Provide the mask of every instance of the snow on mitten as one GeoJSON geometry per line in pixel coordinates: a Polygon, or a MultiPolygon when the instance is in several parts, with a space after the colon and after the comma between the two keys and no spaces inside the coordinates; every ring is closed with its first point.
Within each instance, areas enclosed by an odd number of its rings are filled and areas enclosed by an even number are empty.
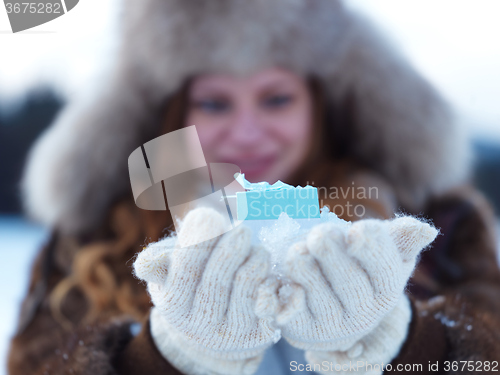
{"type": "Polygon", "coordinates": [[[155,306],[151,313],[151,332],[156,345],[165,358],[182,372],[188,374],[251,374],[256,371],[264,351],[280,339],[280,331],[274,325],[274,318],[277,307],[276,285],[266,282],[270,269],[269,254],[262,248],[251,247],[250,232],[248,228],[238,227],[221,236],[199,243],[198,238],[210,238],[212,233],[221,233],[224,223],[222,215],[211,209],[199,208],[188,213],[182,225],[177,237],[171,237],[150,245],[138,255],[134,265],[136,275],[147,283],[148,290],[155,306]]]}
{"type": "Polygon", "coordinates": [[[397,354],[406,337],[411,315],[408,299],[404,294],[405,285],[413,272],[420,251],[434,240],[438,232],[433,226],[408,216],[385,221],[373,219],[362,220],[354,223],[348,228],[329,223],[319,225],[311,230],[306,242],[298,243],[290,248],[287,260],[287,276],[292,280],[293,296],[289,299],[295,307],[293,314],[279,315],[277,320],[282,329],[283,336],[294,346],[306,350],[306,358],[313,363],[324,360],[342,364],[346,361],[364,359],[377,363],[389,363],[397,354]]]}

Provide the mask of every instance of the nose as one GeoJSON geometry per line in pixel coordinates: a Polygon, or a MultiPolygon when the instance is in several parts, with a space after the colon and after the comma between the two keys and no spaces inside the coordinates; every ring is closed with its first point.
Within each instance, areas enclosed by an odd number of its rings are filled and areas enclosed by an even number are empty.
{"type": "Polygon", "coordinates": [[[260,143],[265,136],[265,130],[260,121],[258,112],[251,108],[240,108],[235,114],[233,123],[231,127],[230,138],[233,143],[239,147],[248,148],[254,147],[260,143]]]}

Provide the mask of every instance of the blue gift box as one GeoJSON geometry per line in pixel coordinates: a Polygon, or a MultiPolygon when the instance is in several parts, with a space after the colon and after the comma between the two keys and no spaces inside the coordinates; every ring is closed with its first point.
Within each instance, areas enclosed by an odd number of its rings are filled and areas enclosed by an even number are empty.
{"type": "Polygon", "coordinates": [[[237,207],[237,220],[277,220],[282,213],[286,213],[290,218],[297,219],[309,219],[320,218],[320,212],[317,188],[311,186],[299,187],[295,187],[283,183],[279,181],[272,185],[265,182],[252,184],[244,179],[244,175],[240,175],[237,179],[247,191],[236,193],[237,207]]]}

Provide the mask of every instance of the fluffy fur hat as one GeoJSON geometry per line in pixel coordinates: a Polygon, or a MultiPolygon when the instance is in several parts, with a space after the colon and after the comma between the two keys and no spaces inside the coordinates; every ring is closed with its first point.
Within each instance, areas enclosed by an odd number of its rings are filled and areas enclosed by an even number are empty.
{"type": "Polygon", "coordinates": [[[356,101],[356,121],[352,129],[355,139],[352,156],[371,166],[392,183],[402,204],[417,209],[429,195],[438,193],[462,181],[469,171],[467,142],[447,106],[431,86],[388,46],[370,24],[336,0],[125,0],[120,50],[112,76],[84,100],[70,104],[32,150],[23,182],[25,204],[30,214],[47,225],[69,232],[82,232],[98,224],[110,203],[127,193],[131,194],[127,165],[128,156],[137,147],[154,137],[158,124],[158,114],[168,98],[190,76],[203,72],[225,72],[245,74],[265,67],[279,65],[303,74],[313,74],[321,80],[331,105],[338,103],[348,95],[356,101]]]}

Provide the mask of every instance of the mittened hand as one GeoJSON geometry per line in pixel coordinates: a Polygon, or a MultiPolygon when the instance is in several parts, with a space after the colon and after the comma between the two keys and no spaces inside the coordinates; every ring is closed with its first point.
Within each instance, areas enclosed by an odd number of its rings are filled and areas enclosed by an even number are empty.
{"type": "Polygon", "coordinates": [[[270,275],[269,253],[262,248],[251,246],[250,231],[241,226],[217,238],[224,225],[222,216],[210,209],[197,209],[188,214],[177,237],[171,237],[150,246],[140,253],[134,264],[136,275],[147,283],[155,307],[151,314],[151,333],[160,352],[176,367],[185,373],[202,374],[251,374],[256,370],[264,350],[280,338],[280,327],[284,336],[294,346],[307,350],[306,357],[312,362],[326,358],[336,362],[361,356],[371,361],[392,359],[405,337],[411,314],[408,302],[403,292],[421,250],[434,240],[438,233],[436,229],[411,217],[401,217],[391,221],[365,220],[354,223],[348,228],[326,223],[313,228],[305,241],[292,246],[287,254],[286,277],[292,282],[278,290],[278,284],[270,275]],[[202,238],[213,238],[203,242],[198,242],[202,238]]]}
{"type": "Polygon", "coordinates": [[[146,281],[155,309],[152,314],[151,330],[159,346],[165,346],[164,355],[180,368],[188,372],[203,372],[207,369],[193,369],[186,362],[200,361],[200,367],[214,361],[215,374],[227,367],[227,373],[247,372],[233,363],[216,363],[218,359],[231,362],[257,356],[280,338],[279,331],[273,326],[275,302],[267,297],[265,280],[270,272],[269,253],[262,248],[251,247],[251,234],[247,228],[239,227],[223,235],[197,244],[199,238],[210,238],[212,233],[222,233],[223,217],[212,209],[201,208],[191,211],[186,217],[177,238],[172,237],[152,245],[139,254],[134,264],[136,276],[146,281]],[[257,316],[256,307],[265,314],[257,316]],[[179,354],[185,345],[189,350],[179,354]],[[163,330],[165,334],[157,334],[163,330]],[[179,246],[192,244],[186,247],[179,246]]]}
{"type": "Polygon", "coordinates": [[[331,223],[322,224],[312,229],[306,242],[298,243],[289,250],[286,268],[288,277],[292,282],[293,292],[287,303],[295,308],[288,308],[288,312],[278,316],[278,322],[282,328],[283,335],[293,345],[304,350],[335,351],[359,351],[359,340],[374,330],[402,299],[405,286],[414,269],[419,252],[434,240],[439,232],[428,224],[411,217],[401,217],[390,221],[370,219],[357,222],[346,228],[341,228],[331,223]]]}

